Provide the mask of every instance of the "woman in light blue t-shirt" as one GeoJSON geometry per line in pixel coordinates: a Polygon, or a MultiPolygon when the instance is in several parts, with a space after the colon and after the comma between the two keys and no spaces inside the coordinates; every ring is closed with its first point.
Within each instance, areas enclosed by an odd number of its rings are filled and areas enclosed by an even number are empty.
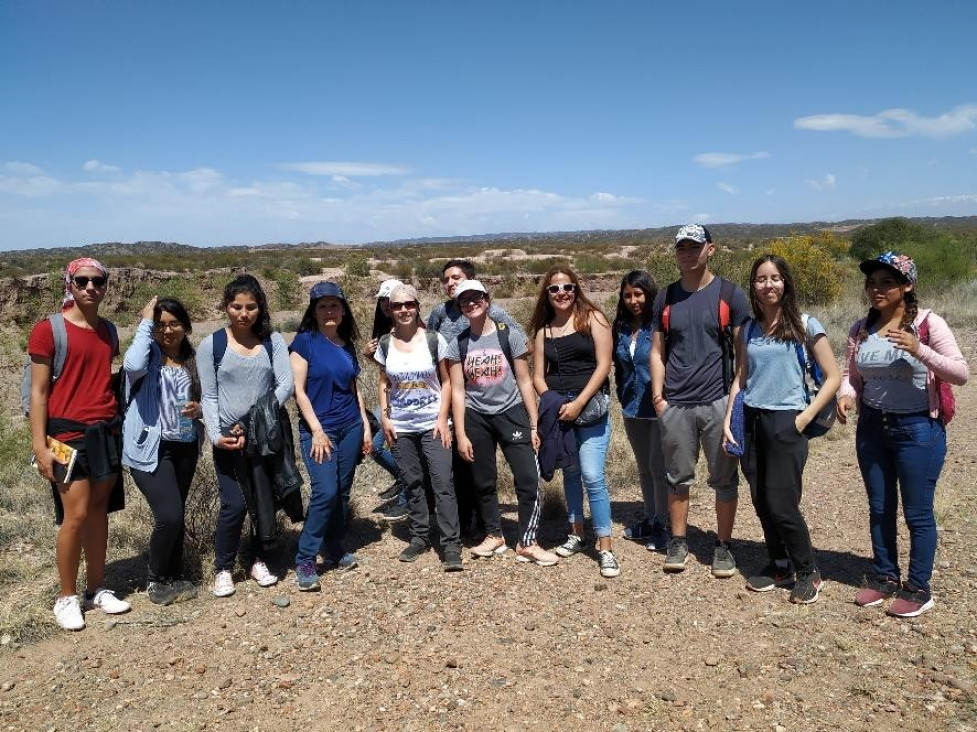
{"type": "Polygon", "coordinates": [[[790,601],[806,605],[817,601],[823,581],[815,563],[809,531],[800,508],[803,472],[809,450],[803,430],[834,397],[840,383],[839,370],[822,326],[815,318],[802,316],[798,306],[793,275],[787,262],[776,255],[763,255],[752,264],[749,293],[753,315],[741,328],[742,337],[737,340],[737,374],[732,385],[724,427],[727,442],[737,445],[730,425],[736,394],[743,389],[746,427],[742,470],[750,482],[752,501],[762,526],[769,557],[768,565],[747,580],[747,588],[759,593],[793,585],[790,601]],[[816,397],[808,402],[802,359],[809,352],[826,375],[816,397]]]}

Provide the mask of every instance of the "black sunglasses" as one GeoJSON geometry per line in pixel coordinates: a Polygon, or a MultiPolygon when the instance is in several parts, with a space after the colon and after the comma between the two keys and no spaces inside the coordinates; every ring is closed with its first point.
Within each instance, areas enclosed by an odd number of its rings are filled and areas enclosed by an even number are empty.
{"type": "Polygon", "coordinates": [[[562,291],[567,293],[572,292],[576,289],[576,285],[573,283],[564,283],[562,284],[552,284],[546,287],[548,293],[555,295],[562,291]]]}
{"type": "Polygon", "coordinates": [[[72,278],[73,284],[80,289],[86,289],[90,282],[96,289],[101,289],[105,287],[107,283],[107,277],[101,276],[87,277],[89,276],[76,276],[72,278]]]}
{"type": "Polygon", "coordinates": [[[415,301],[405,301],[403,302],[390,302],[389,305],[391,311],[397,311],[403,309],[409,310],[413,310],[418,307],[418,303],[415,301]]]}

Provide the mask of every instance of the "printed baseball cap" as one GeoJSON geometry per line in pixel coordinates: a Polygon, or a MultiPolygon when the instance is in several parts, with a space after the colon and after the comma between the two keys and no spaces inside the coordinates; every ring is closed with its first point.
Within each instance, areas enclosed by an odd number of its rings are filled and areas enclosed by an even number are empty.
{"type": "Polygon", "coordinates": [[[701,225],[695,224],[690,225],[686,225],[680,228],[676,235],[675,240],[676,245],[685,240],[690,240],[700,244],[712,243],[712,238],[707,228],[701,225]]]}
{"type": "Polygon", "coordinates": [[[859,266],[862,272],[868,275],[879,269],[886,269],[891,271],[900,279],[914,286],[917,284],[917,268],[911,257],[891,251],[887,251],[872,259],[862,261],[859,266]]]}

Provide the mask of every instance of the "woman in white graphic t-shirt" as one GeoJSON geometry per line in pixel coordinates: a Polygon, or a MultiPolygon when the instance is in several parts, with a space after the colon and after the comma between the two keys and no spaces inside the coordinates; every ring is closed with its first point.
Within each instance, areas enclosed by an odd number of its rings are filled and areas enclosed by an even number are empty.
{"type": "Polygon", "coordinates": [[[400,284],[390,292],[389,306],[393,321],[392,333],[380,337],[374,356],[380,367],[379,396],[383,432],[391,448],[406,491],[411,542],[398,556],[401,561],[414,562],[431,548],[427,491],[431,491],[441,539],[445,571],[461,571],[462,567],[457,505],[452,479],[451,433],[448,423],[450,396],[447,367],[444,357],[447,345],[443,337],[427,330],[421,324],[418,293],[413,286],[400,284]]]}

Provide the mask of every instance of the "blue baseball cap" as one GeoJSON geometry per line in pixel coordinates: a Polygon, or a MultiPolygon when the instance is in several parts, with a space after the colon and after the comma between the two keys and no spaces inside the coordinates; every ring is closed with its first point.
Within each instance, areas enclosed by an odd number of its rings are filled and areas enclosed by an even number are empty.
{"type": "Polygon", "coordinates": [[[322,281],[312,287],[309,294],[310,301],[314,301],[327,296],[335,297],[340,299],[345,302],[346,297],[342,289],[337,283],[326,281],[322,281]]]}

